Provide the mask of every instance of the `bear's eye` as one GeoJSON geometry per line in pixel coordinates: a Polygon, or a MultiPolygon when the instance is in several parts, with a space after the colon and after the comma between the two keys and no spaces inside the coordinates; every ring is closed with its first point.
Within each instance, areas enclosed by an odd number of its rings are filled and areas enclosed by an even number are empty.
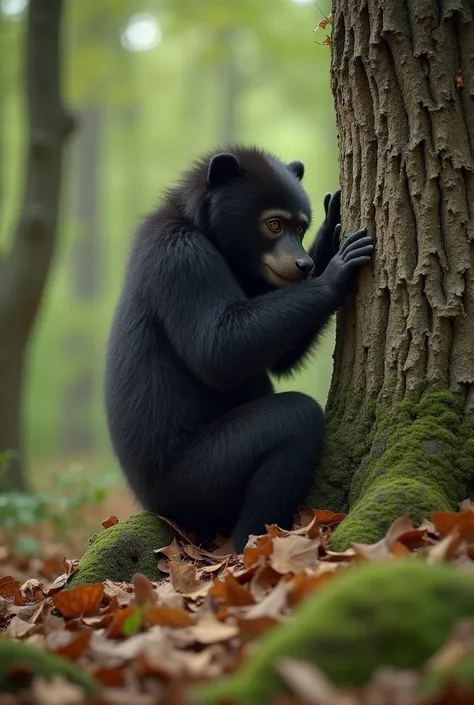
{"type": "Polygon", "coordinates": [[[282,229],[280,220],[276,219],[272,219],[268,221],[267,222],[267,226],[270,231],[275,234],[282,232],[282,229]]]}
{"type": "Polygon", "coordinates": [[[303,236],[305,232],[305,228],[301,225],[298,225],[296,233],[297,231],[298,236],[302,237],[303,236]]]}

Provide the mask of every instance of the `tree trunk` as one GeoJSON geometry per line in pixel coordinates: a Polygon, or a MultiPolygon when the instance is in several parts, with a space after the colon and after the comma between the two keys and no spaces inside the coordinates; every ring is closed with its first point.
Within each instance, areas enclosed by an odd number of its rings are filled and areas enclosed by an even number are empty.
{"type": "Polygon", "coordinates": [[[18,457],[11,462],[2,480],[3,488],[25,489],[22,460],[22,414],[21,410],[22,384],[27,346],[41,300],[53,254],[56,237],[60,195],[62,151],[64,142],[72,127],[72,121],[62,107],[60,92],[60,77],[61,59],[60,50],[61,0],[30,0],[26,46],[26,88],[28,123],[28,146],[25,170],[25,189],[13,245],[7,257],[0,266],[0,451],[14,450],[18,457]]]}
{"type": "MultiPolygon", "coordinates": [[[[81,132],[76,145],[76,171],[77,177],[75,184],[77,190],[76,209],[79,225],[79,236],[71,254],[71,269],[74,300],[86,307],[98,299],[100,291],[102,256],[102,246],[100,234],[100,156],[102,125],[102,109],[95,105],[88,105],[80,115],[81,132]]],[[[94,339],[89,330],[75,326],[66,332],[63,340],[65,355],[76,362],[76,370],[66,385],[62,395],[62,415],[60,438],[60,451],[66,455],[77,454],[89,454],[93,451],[94,441],[92,414],[94,387],[94,339]]]]}
{"type": "Polygon", "coordinates": [[[312,497],[313,503],[350,513],[333,535],[333,547],[342,548],[354,541],[376,541],[395,518],[408,510],[415,520],[435,510],[453,510],[466,495],[468,485],[474,476],[474,219],[474,0],[334,0],[331,73],[339,135],[343,233],[365,224],[376,239],[374,262],[360,276],[352,298],[338,316],[334,371],[327,404],[328,432],[321,468],[312,497]]]}

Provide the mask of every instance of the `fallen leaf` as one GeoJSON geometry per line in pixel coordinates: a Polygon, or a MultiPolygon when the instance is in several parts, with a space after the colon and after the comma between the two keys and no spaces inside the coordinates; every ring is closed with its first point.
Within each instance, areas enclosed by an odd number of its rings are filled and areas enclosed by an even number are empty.
{"type": "Polygon", "coordinates": [[[123,670],[117,667],[109,667],[103,666],[92,672],[92,674],[96,681],[106,686],[111,686],[120,687],[124,685],[125,679],[123,670]]]}
{"type": "Polygon", "coordinates": [[[273,541],[273,551],[269,558],[271,567],[277,572],[283,575],[287,573],[296,573],[305,569],[316,569],[318,562],[318,554],[319,544],[318,542],[299,535],[290,535],[285,537],[276,537],[273,541]]]}
{"type": "Polygon", "coordinates": [[[274,589],[260,602],[248,608],[248,610],[245,615],[247,619],[262,617],[280,617],[287,603],[288,587],[288,583],[282,579],[274,589]]]}
{"type": "Polygon", "coordinates": [[[254,604],[255,600],[249,590],[240,584],[232,574],[228,574],[224,580],[216,580],[211,589],[211,593],[215,598],[223,601],[230,606],[241,606],[254,604]]]}
{"type": "Polygon", "coordinates": [[[37,630],[37,626],[35,623],[31,623],[22,619],[18,615],[14,615],[10,620],[6,629],[1,633],[5,634],[11,638],[21,639],[32,633],[37,630]]]}
{"type": "Polygon", "coordinates": [[[315,510],[315,517],[318,523],[322,525],[333,526],[337,525],[341,522],[346,518],[346,514],[342,513],[335,513],[331,511],[327,510],[315,510]]]}
{"type": "Polygon", "coordinates": [[[461,543],[461,535],[459,530],[455,529],[452,533],[449,534],[436,544],[428,548],[428,552],[427,563],[432,564],[445,562],[454,556],[461,543]]]}
{"type": "Polygon", "coordinates": [[[20,591],[22,595],[25,602],[37,602],[41,601],[45,599],[45,595],[43,591],[43,584],[38,580],[33,578],[28,580],[21,586],[20,591]]]}
{"type": "Polygon", "coordinates": [[[53,595],[52,600],[54,605],[63,616],[70,618],[74,618],[93,614],[97,613],[104,594],[104,587],[102,583],[84,584],[72,589],[64,590],[53,595]]]}
{"type": "Polygon", "coordinates": [[[20,582],[16,580],[11,576],[5,576],[0,579],[0,597],[10,601],[14,604],[19,606],[26,604],[20,591],[20,582]]]}
{"type": "Polygon", "coordinates": [[[124,630],[123,632],[124,625],[130,617],[132,617],[139,611],[137,607],[131,606],[119,609],[114,614],[111,622],[106,630],[106,634],[109,639],[116,639],[124,636],[124,630]]]}
{"type": "Polygon", "coordinates": [[[34,678],[31,688],[32,694],[37,705],[78,705],[84,702],[83,691],[81,687],[71,683],[59,675],[55,674],[51,679],[44,679],[38,676],[34,678]]]}
{"type": "Polygon", "coordinates": [[[271,554],[273,550],[273,538],[269,535],[265,535],[257,538],[254,545],[247,545],[243,553],[243,558],[244,566],[248,568],[258,561],[260,557],[268,558],[271,554]]]}
{"type": "Polygon", "coordinates": [[[239,635],[243,644],[251,642],[259,638],[271,628],[280,623],[277,619],[269,616],[265,616],[249,618],[236,616],[236,619],[239,630],[239,635]]]}
{"type": "Polygon", "coordinates": [[[432,520],[437,530],[442,538],[451,533],[458,528],[461,538],[469,543],[474,541],[474,512],[469,510],[456,513],[452,513],[437,511],[432,511],[432,520]]]}
{"type": "Polygon", "coordinates": [[[74,634],[70,632],[65,631],[61,633],[65,638],[67,637],[68,641],[55,649],[51,649],[52,653],[65,657],[71,660],[75,660],[79,658],[88,647],[93,632],[90,628],[74,634]]]}
{"type": "Polygon", "coordinates": [[[116,516],[112,515],[102,522],[103,529],[107,529],[119,523],[119,520],[116,516]]]}
{"type": "Polygon", "coordinates": [[[132,580],[135,596],[135,602],[138,606],[142,606],[146,604],[155,604],[157,600],[155,590],[150,580],[143,574],[138,573],[133,576],[132,580]]]}
{"type": "Polygon", "coordinates": [[[280,658],[276,664],[276,668],[292,691],[308,705],[332,705],[336,700],[338,694],[336,689],[323,673],[315,666],[310,663],[290,658],[280,658]]]}
{"type": "Polygon", "coordinates": [[[290,606],[294,606],[311,595],[318,589],[325,585],[333,579],[335,573],[326,571],[321,573],[309,574],[303,571],[294,576],[289,585],[287,602],[290,606]]]}
{"type": "Polygon", "coordinates": [[[191,593],[198,590],[204,586],[204,583],[196,578],[196,569],[194,565],[181,561],[170,560],[170,578],[173,586],[178,592],[185,593],[191,593]]]}
{"type": "Polygon", "coordinates": [[[191,626],[193,622],[189,614],[183,610],[166,608],[154,606],[146,610],[144,617],[146,624],[153,626],[164,626],[172,628],[181,628],[191,626]]]}
{"type": "Polygon", "coordinates": [[[194,638],[197,643],[204,644],[213,644],[229,640],[237,636],[239,632],[238,626],[220,622],[210,613],[205,612],[197,623],[185,631],[194,638]]]}

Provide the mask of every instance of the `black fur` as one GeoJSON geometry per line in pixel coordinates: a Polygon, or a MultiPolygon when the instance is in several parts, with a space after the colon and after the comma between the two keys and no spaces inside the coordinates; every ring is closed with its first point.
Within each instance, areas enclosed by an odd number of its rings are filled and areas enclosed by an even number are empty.
{"type": "Polygon", "coordinates": [[[225,153],[216,152],[203,158],[186,173],[178,186],[167,193],[161,206],[146,218],[136,235],[111,330],[107,354],[105,384],[106,413],[112,444],[132,490],[144,509],[164,515],[199,536],[232,535],[236,549],[242,551],[250,533],[262,533],[267,522],[289,527],[298,504],[305,501],[323,441],[324,417],[321,407],[308,396],[294,392],[275,394],[268,373],[284,374],[292,371],[307,354],[325,324],[347,296],[357,271],[369,260],[373,246],[364,229],[357,231],[339,248],[340,192],[325,198],[326,217],[310,253],[315,262],[314,276],[295,285],[279,288],[265,279],[260,270],[262,258],[275,244],[261,234],[256,223],[263,210],[276,207],[311,217],[310,202],[300,182],[305,169],[299,161],[287,165],[260,149],[237,147],[225,153]]]}

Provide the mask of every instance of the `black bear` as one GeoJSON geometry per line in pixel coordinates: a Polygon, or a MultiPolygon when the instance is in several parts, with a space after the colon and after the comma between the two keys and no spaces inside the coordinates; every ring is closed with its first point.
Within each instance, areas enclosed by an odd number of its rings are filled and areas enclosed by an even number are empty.
{"type": "Polygon", "coordinates": [[[261,149],[238,146],[228,151],[209,154],[193,165],[137,230],[108,342],[105,379],[106,414],[112,445],[133,493],[145,509],[167,517],[198,536],[231,535],[236,551],[242,551],[250,534],[262,533],[270,522],[290,529],[296,507],[304,502],[317,464],[324,433],[324,413],[311,397],[295,392],[275,393],[269,375],[291,373],[306,356],[320,332],[349,293],[359,270],[370,261],[374,245],[365,228],[353,232],[339,248],[340,190],[324,199],[326,217],[308,254],[301,243],[311,220],[311,205],[301,182],[305,170],[301,162],[284,163],[261,149]]]}

